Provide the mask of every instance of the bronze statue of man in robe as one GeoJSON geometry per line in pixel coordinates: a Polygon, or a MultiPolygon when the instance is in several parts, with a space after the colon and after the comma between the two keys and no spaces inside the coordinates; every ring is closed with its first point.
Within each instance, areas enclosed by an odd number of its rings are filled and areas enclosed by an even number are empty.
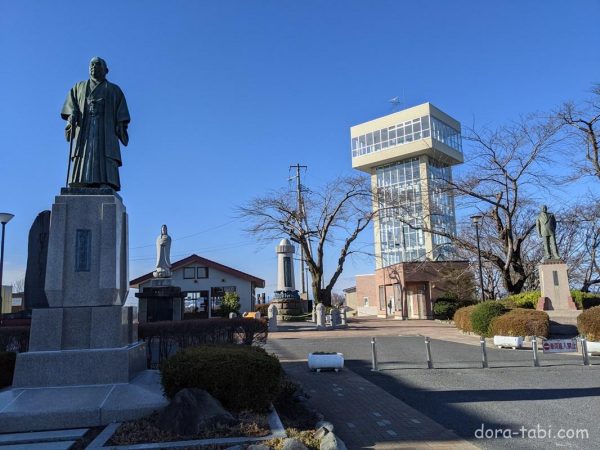
{"type": "Polygon", "coordinates": [[[544,251],[544,260],[560,260],[560,255],[559,257],[556,241],[556,220],[554,214],[549,213],[546,206],[542,204],[541,211],[536,222],[536,226],[539,236],[542,238],[544,251]]]}
{"type": "Polygon", "coordinates": [[[102,58],[94,57],[89,63],[90,80],[78,82],[69,92],[61,112],[61,117],[67,121],[66,132],[67,140],[75,139],[72,146],[71,165],[68,181],[69,187],[110,187],[116,191],[120,190],[119,168],[122,164],[119,141],[126,147],[129,140],[127,130],[130,118],[124,94],[119,87],[106,79],[108,68],[106,63],[102,58]]]}

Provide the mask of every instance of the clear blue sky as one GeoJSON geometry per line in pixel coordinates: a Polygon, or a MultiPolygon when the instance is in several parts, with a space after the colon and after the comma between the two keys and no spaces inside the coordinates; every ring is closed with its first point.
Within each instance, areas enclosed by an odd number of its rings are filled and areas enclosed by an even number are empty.
{"type": "MultiPolygon", "coordinates": [[[[124,89],[132,117],[129,146],[123,150],[122,194],[130,216],[130,277],[153,270],[155,238],[165,222],[173,238],[172,260],[195,253],[266,279],[268,296],[274,291],[276,274],[275,241],[264,246],[242,232],[243,225],[234,216],[234,207],[269,190],[288,186],[288,165],[298,162],[307,166],[305,185],[320,184],[338,175],[351,173],[349,126],[390,113],[389,99],[399,95],[409,107],[429,100],[465,124],[499,124],[528,112],[553,108],[566,99],[584,99],[592,83],[600,81],[600,2],[535,1],[521,2],[444,1],[412,2],[402,1],[144,1],[61,2],[0,0],[0,169],[0,210],[16,214],[7,227],[5,285],[25,275],[28,230],[37,213],[50,207],[65,179],[68,149],[59,112],[67,92],[75,82],[86,79],[89,59],[96,55],[106,59],[110,69],[108,78],[124,89]]],[[[371,272],[374,262],[364,258],[349,262],[336,291],[353,284],[353,274],[371,272]]],[[[373,242],[372,230],[366,230],[361,242],[373,242]]]]}

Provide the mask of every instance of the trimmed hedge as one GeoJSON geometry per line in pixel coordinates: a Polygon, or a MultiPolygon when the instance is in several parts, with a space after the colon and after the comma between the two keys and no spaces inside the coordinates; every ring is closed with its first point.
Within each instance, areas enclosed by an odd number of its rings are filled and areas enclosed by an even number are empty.
{"type": "Polygon", "coordinates": [[[12,384],[16,358],[16,353],[12,352],[6,352],[2,351],[0,354],[0,388],[6,387],[12,384]]]}
{"type": "Polygon", "coordinates": [[[231,319],[217,318],[209,319],[194,319],[179,321],[150,322],[139,324],[138,332],[140,340],[147,341],[149,367],[152,368],[179,350],[205,344],[224,344],[265,345],[268,335],[268,323],[266,319],[253,319],[237,318],[231,319]]]}
{"type": "Polygon", "coordinates": [[[548,314],[542,311],[538,311],[529,309],[517,308],[493,319],[490,324],[489,331],[490,336],[500,335],[503,336],[535,336],[548,337],[550,325],[548,314]]]}
{"type": "Polygon", "coordinates": [[[587,339],[591,341],[600,341],[600,306],[597,306],[583,311],[578,317],[577,322],[577,326],[579,333],[587,339]]]}
{"type": "Polygon", "coordinates": [[[459,308],[454,314],[453,319],[456,327],[461,330],[465,332],[472,332],[473,330],[471,319],[471,315],[475,309],[476,305],[472,305],[465,307],[459,308]]]}
{"type": "MultiPolygon", "coordinates": [[[[538,300],[541,296],[541,291],[528,291],[506,297],[501,301],[509,308],[519,308],[536,309],[538,300]]],[[[596,306],[600,306],[600,294],[596,293],[592,293],[582,292],[578,290],[571,290],[570,293],[572,298],[578,309],[583,310],[596,306]]]]}
{"type": "Polygon", "coordinates": [[[472,305],[477,302],[473,300],[462,300],[451,298],[446,297],[442,297],[437,299],[434,303],[433,308],[434,318],[442,320],[452,320],[455,313],[459,308],[472,305]]]}
{"type": "Polygon", "coordinates": [[[511,295],[501,300],[502,303],[508,308],[515,308],[536,309],[538,301],[541,295],[540,291],[528,291],[517,294],[511,295]]]}
{"type": "Polygon", "coordinates": [[[502,315],[507,311],[505,306],[502,303],[494,301],[486,301],[475,305],[470,317],[472,326],[474,332],[482,336],[489,337],[490,333],[489,327],[492,320],[497,317],[502,315]]]}
{"type": "Polygon", "coordinates": [[[572,298],[578,309],[583,310],[589,309],[596,306],[600,306],[600,294],[596,293],[592,293],[584,292],[577,290],[570,291],[572,298]]]}
{"type": "Polygon", "coordinates": [[[186,388],[197,388],[204,389],[216,398],[228,409],[235,411],[245,410],[266,411],[279,392],[282,375],[282,369],[279,361],[275,356],[267,354],[261,347],[228,345],[206,345],[183,350],[160,364],[162,386],[166,395],[171,398],[180,390],[186,388]]]}

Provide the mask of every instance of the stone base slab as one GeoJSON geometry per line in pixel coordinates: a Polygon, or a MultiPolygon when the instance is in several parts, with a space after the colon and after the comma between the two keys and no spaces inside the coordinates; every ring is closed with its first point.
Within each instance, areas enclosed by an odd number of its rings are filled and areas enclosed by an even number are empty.
{"type": "Polygon", "coordinates": [[[74,386],[35,388],[14,388],[0,392],[0,431],[5,432],[18,432],[70,428],[102,426],[114,422],[137,419],[164,407],[168,403],[163,395],[158,371],[144,370],[129,383],[86,386],[74,386]]]}
{"type": "Polygon", "coordinates": [[[37,309],[33,311],[29,351],[46,351],[80,349],[118,348],[126,346],[138,340],[137,329],[137,309],[133,307],[109,306],[58,308],[37,309]]]}
{"type": "Polygon", "coordinates": [[[13,382],[13,387],[43,387],[64,386],[127,383],[134,378],[137,374],[146,369],[147,363],[146,344],[142,341],[129,346],[120,348],[53,351],[35,351],[17,354],[17,357],[13,382]]]}

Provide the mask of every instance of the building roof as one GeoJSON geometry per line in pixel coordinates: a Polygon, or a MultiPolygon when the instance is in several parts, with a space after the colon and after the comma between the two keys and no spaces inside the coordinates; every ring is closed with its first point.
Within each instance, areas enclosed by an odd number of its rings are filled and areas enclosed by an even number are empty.
{"type": "MultiPolygon", "coordinates": [[[[174,271],[184,267],[190,264],[199,264],[206,267],[213,268],[251,282],[255,283],[258,288],[265,288],[265,280],[259,278],[213,261],[207,259],[194,254],[189,256],[176,262],[172,263],[171,270],[174,271]]],[[[140,284],[153,278],[153,272],[148,273],[130,281],[130,288],[138,288],[140,284]]]]}

